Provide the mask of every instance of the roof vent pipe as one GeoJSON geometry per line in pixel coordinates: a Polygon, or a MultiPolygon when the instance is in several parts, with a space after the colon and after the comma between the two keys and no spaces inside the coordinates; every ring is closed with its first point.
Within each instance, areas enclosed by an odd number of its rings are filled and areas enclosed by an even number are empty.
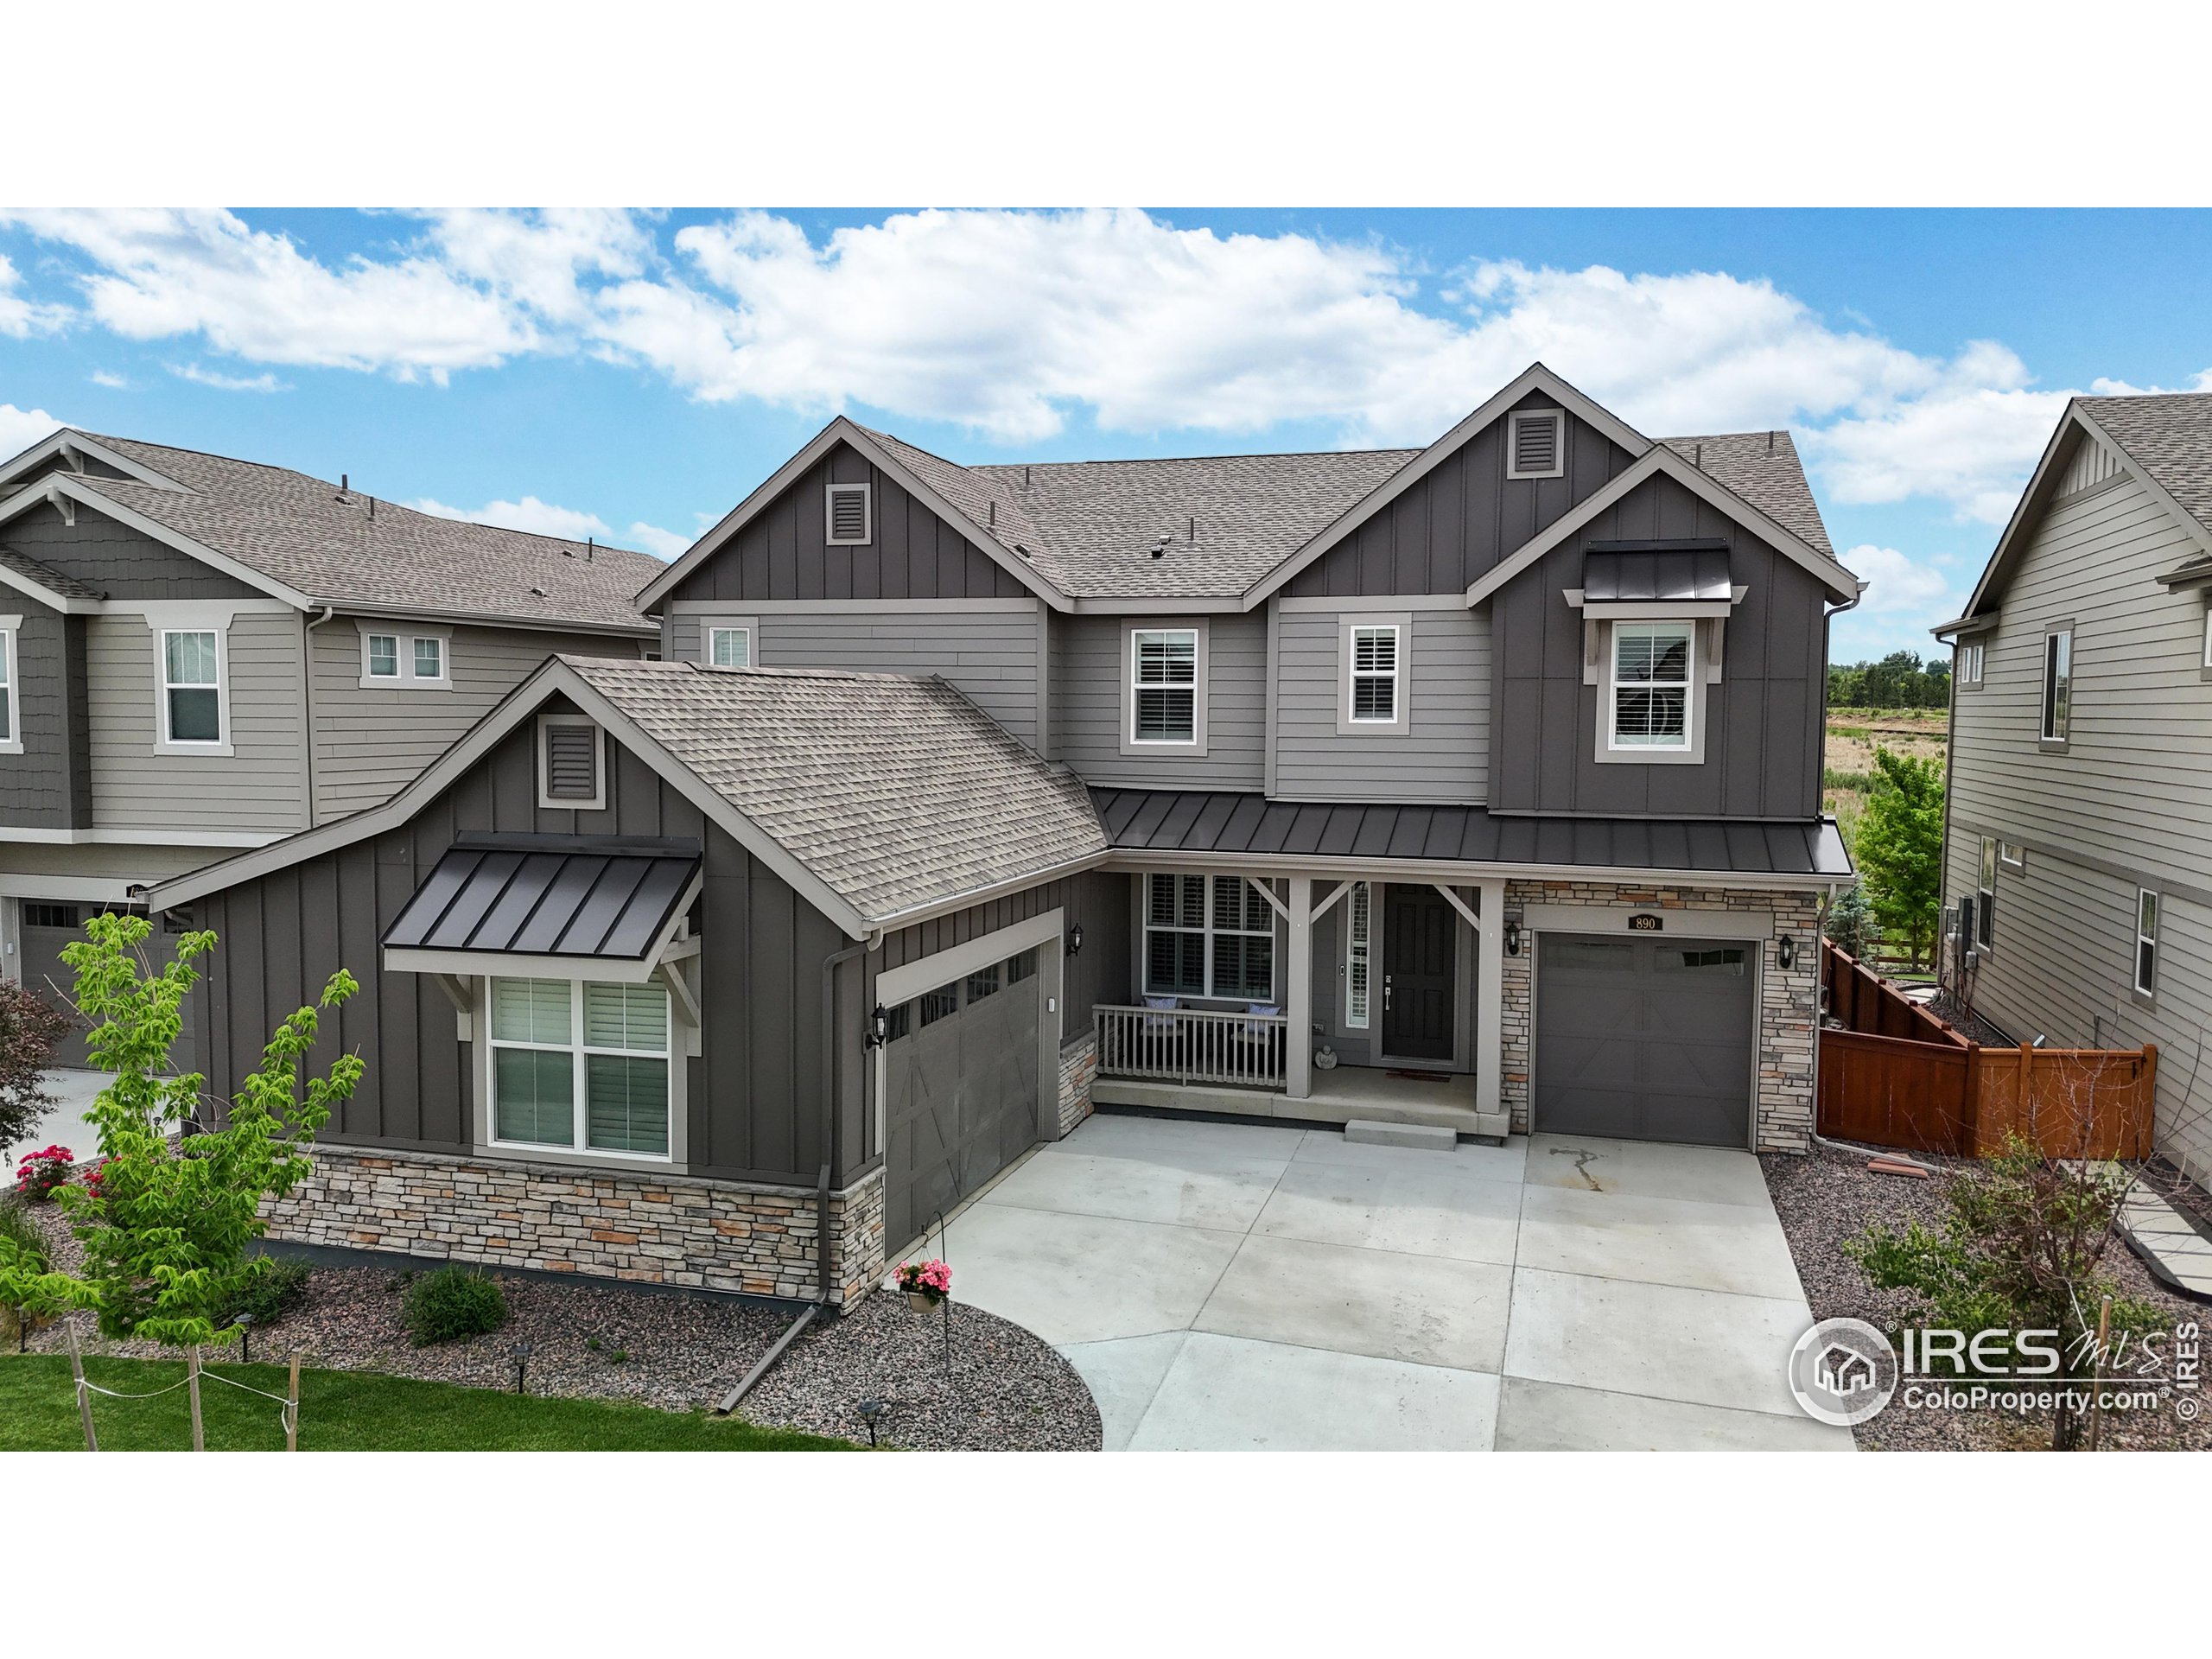
{"type": "Polygon", "coordinates": [[[336,499],[340,501],[347,501],[349,493],[349,474],[342,473],[339,493],[336,499]]]}

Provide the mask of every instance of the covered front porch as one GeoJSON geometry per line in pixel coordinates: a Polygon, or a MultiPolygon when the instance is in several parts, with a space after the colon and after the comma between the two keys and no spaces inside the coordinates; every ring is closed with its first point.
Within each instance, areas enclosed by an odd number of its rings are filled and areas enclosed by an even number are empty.
{"type": "Polygon", "coordinates": [[[1313,1122],[1366,1121],[1421,1125],[1487,1137],[1506,1135],[1501,1031],[1507,924],[1503,880],[1452,881],[1354,866],[1339,874],[1273,875],[1251,869],[1143,868],[1134,871],[1132,976],[1127,1001],[1098,1005],[1096,1102],[1313,1122]]]}

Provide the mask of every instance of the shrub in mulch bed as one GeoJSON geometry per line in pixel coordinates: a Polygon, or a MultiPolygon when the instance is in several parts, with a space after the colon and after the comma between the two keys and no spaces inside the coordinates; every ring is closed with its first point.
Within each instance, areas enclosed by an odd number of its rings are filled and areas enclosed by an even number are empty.
{"type": "Polygon", "coordinates": [[[419,1348],[488,1334],[500,1329],[508,1319],[506,1300],[499,1282],[480,1271],[448,1264],[410,1282],[404,1294],[403,1313],[410,1342],[419,1348]]]}
{"type": "MultiPolygon", "coordinates": [[[[1945,1187],[1960,1162],[1919,1155],[1936,1173],[1929,1181],[1877,1174],[1866,1168],[1878,1150],[1823,1146],[1803,1156],[1767,1154],[1759,1160],[1815,1318],[1857,1317],[1893,1334],[1911,1315],[1916,1300],[1910,1292],[1878,1290],[1842,1249],[1877,1223],[1901,1231],[1910,1220],[1939,1230],[1948,1209],[1945,1187]]],[[[1853,1430],[1859,1447],[1871,1450],[2047,1450],[2052,1438],[2049,1414],[2011,1415],[1993,1411],[1907,1409],[1895,1401],[1883,1413],[1853,1430]]],[[[2212,1421],[2182,1421],[2169,1399],[2158,1412],[2107,1414],[2101,1441],[2107,1449],[2212,1450],[2212,1421]]],[[[2212,1325],[2212,1310],[2168,1292],[2122,1242],[2105,1259],[2105,1268],[2126,1293],[2159,1307],[2171,1325],[2187,1320],[2212,1325]]]]}

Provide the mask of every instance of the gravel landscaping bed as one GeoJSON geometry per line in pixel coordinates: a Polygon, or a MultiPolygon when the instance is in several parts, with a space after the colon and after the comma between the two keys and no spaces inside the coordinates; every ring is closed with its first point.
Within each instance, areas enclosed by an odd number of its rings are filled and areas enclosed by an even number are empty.
{"type": "MultiPolygon", "coordinates": [[[[1759,1160],[1815,1318],[1855,1317],[1892,1333],[1903,1322],[1914,1300],[1909,1293],[1877,1290],[1840,1248],[1878,1222],[1900,1230],[1912,1219],[1936,1228],[1946,1212],[1944,1189],[1956,1162],[1923,1156],[1937,1172],[1929,1181],[1876,1174],[1865,1166],[1875,1151],[1817,1145],[1808,1155],[1766,1154],[1759,1160]]],[[[1869,1450],[1988,1450],[2048,1449],[2051,1433],[2048,1414],[2010,1415],[1993,1411],[1908,1410],[1895,1402],[1879,1415],[1853,1430],[1859,1447],[1869,1450]]],[[[2182,1421],[2169,1403],[2155,1412],[2107,1414],[2102,1437],[2106,1449],[2212,1450],[2212,1421],[2182,1421]]],[[[2208,1325],[2208,1309],[2164,1290],[2124,1243],[2117,1241],[2105,1259],[2106,1269],[2128,1291],[2165,1310],[2173,1320],[2208,1325]]]]}
{"type": "MultiPolygon", "coordinates": [[[[316,1365],[504,1389],[516,1385],[515,1345],[531,1344],[524,1378],[531,1394],[623,1398],[674,1411],[710,1407],[741,1379],[791,1322],[792,1313],[715,1297],[660,1294],[589,1281],[561,1281],[496,1274],[507,1300],[508,1324],[490,1335],[419,1349],[410,1344],[400,1320],[403,1275],[385,1268],[316,1266],[299,1303],[280,1321],[252,1332],[255,1360],[282,1360],[298,1349],[316,1365]]],[[[917,1450],[1098,1450],[1102,1427],[1095,1402],[1077,1373],[1051,1346],[1024,1329],[976,1309],[953,1305],[950,1378],[945,1375],[943,1316],[916,1313],[899,1296],[878,1293],[843,1318],[817,1320],[739,1409],[750,1421],[867,1441],[861,1401],[885,1401],[877,1431],[882,1445],[917,1450]]],[[[76,1315],[86,1351],[132,1357],[175,1357],[155,1344],[99,1339],[88,1315],[76,1315]]],[[[35,1211],[54,1243],[57,1265],[73,1265],[79,1249],[55,1209],[35,1211]]],[[[29,1337],[32,1351],[66,1351],[67,1333],[59,1323],[29,1337]]]]}

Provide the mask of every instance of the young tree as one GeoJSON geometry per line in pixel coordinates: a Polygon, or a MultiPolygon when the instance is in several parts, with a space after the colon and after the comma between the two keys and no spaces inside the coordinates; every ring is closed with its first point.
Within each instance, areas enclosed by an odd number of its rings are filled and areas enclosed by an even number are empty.
{"type": "Polygon", "coordinates": [[[1863,884],[1854,882],[1840,895],[1828,912],[1823,935],[1847,954],[1862,959],[1875,934],[1872,914],[1863,884]]]}
{"type": "MultiPolygon", "coordinates": [[[[2092,1158],[2054,1159],[2015,1134],[2005,1153],[1955,1175],[1948,1194],[1948,1211],[1936,1233],[1912,1221],[1903,1234],[1878,1225],[1844,1248],[1877,1287],[1912,1291],[1917,1300],[1913,1323],[1973,1334],[1983,1332],[2056,1332],[2066,1375],[2086,1376],[2096,1362],[2097,1329],[2103,1296],[2114,1296],[2107,1349],[2120,1352],[2169,1324],[2157,1306],[2126,1294],[2101,1269],[2132,1178],[2117,1166],[2092,1158]]],[[[2083,1424],[2060,1393],[2052,1449],[2078,1447],[2083,1424]]]]}
{"type": "Polygon", "coordinates": [[[54,1098],[42,1087],[42,1074],[51,1066],[56,1045],[73,1023],[68,1014],[40,993],[12,982],[0,981],[0,1152],[22,1142],[54,1098]]]}
{"type": "Polygon", "coordinates": [[[104,914],[87,923],[88,940],[67,946],[62,955],[76,972],[78,1008],[97,1023],[87,1041],[94,1063],[116,1074],[90,1113],[99,1135],[99,1179],[66,1187],[60,1196],[86,1254],[79,1274],[39,1270],[0,1236],[0,1299],[44,1312],[93,1309],[104,1334],[185,1346],[226,1341],[235,1332],[217,1316],[272,1264],[247,1248],[267,1230],[258,1211],[265,1198],[289,1195],[312,1168],[306,1148],[336,1106],[351,1095],[365,1067],[357,1053],[336,1057],[325,1077],[303,1076],[317,1038],[318,1012],[340,1006],[359,986],[343,969],[332,976],[315,1007],[300,1008],[279,1026],[241,1090],[211,1122],[200,1118],[202,1076],[163,1077],[181,1027],[181,1004],[199,975],[192,963],[213,946],[216,936],[204,930],[182,936],[174,960],[158,971],[144,969],[136,950],[152,928],[145,917],[104,914]]]}
{"type": "Polygon", "coordinates": [[[1878,747],[1873,787],[1859,824],[1854,846],[1875,920],[1885,935],[1905,941],[1911,962],[1920,963],[1934,941],[1940,918],[1944,800],[1943,772],[1936,759],[1905,756],[1878,747]]]}

